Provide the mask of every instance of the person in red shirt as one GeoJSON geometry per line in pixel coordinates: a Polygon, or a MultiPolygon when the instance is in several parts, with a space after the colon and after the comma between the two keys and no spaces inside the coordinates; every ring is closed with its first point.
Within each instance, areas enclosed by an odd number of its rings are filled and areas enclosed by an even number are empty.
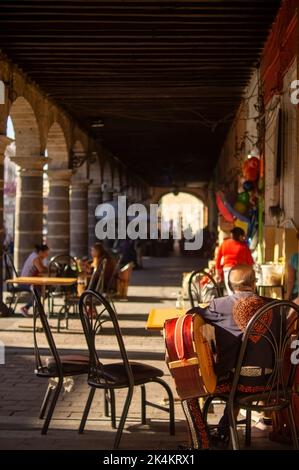
{"type": "Polygon", "coordinates": [[[230,269],[234,266],[239,265],[248,265],[252,266],[254,263],[250,250],[246,242],[246,238],[245,233],[243,229],[239,227],[235,227],[235,228],[231,230],[231,238],[224,240],[219,249],[216,258],[216,278],[217,282],[224,280],[227,291],[229,295],[233,294],[228,284],[228,277],[230,269]]]}

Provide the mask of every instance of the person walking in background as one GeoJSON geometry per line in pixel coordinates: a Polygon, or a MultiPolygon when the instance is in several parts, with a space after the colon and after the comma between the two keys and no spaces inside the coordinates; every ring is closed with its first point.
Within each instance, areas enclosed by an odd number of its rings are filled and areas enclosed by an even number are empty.
{"type": "Polygon", "coordinates": [[[254,263],[250,250],[246,242],[246,238],[245,233],[243,229],[239,227],[234,227],[231,231],[231,237],[224,240],[218,250],[216,258],[216,281],[220,282],[224,280],[226,288],[228,295],[231,295],[233,293],[229,286],[228,279],[229,272],[232,267],[238,265],[247,265],[252,266],[254,263]]]}
{"type": "MultiPolygon", "coordinates": [[[[49,248],[46,244],[35,245],[35,250],[28,256],[24,263],[23,267],[21,271],[21,277],[32,277],[47,273],[48,269],[45,264],[47,258],[49,254],[49,248]]],[[[25,306],[21,308],[21,312],[23,316],[28,317],[29,315],[29,309],[33,306],[33,302],[31,299],[25,306]]],[[[22,290],[30,292],[30,285],[21,285],[22,290]]]]}

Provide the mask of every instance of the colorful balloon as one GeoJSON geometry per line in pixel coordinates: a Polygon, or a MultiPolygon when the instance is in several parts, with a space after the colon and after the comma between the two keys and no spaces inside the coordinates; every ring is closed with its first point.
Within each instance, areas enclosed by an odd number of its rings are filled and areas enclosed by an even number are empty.
{"type": "Polygon", "coordinates": [[[239,193],[237,198],[237,202],[240,202],[247,206],[249,203],[250,197],[249,193],[245,191],[246,192],[243,192],[239,193]]]}
{"type": "Polygon", "coordinates": [[[234,206],[235,211],[240,214],[245,214],[247,210],[247,206],[242,202],[237,201],[234,206]]]}
{"type": "Polygon", "coordinates": [[[254,185],[252,181],[246,181],[243,183],[243,187],[244,191],[252,191],[254,189],[254,185]]]}
{"type": "Polygon", "coordinates": [[[229,210],[231,214],[233,214],[235,218],[240,219],[242,221],[247,222],[245,223],[250,223],[250,219],[248,219],[247,215],[248,214],[244,215],[239,212],[226,201],[225,204],[228,209],[229,210]]]}

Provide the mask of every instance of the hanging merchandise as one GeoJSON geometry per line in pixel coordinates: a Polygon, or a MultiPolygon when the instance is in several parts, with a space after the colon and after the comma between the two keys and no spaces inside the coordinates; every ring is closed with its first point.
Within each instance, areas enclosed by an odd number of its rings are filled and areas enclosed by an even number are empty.
{"type": "Polygon", "coordinates": [[[248,192],[244,191],[244,192],[239,193],[237,198],[237,202],[244,204],[246,207],[246,209],[248,205],[250,200],[250,194],[248,192]]]}
{"type": "Polygon", "coordinates": [[[244,214],[246,213],[247,209],[247,205],[242,202],[238,201],[237,201],[234,206],[234,210],[238,213],[243,215],[244,214]]]}
{"type": "Polygon", "coordinates": [[[235,227],[238,227],[244,230],[246,237],[248,233],[249,224],[248,223],[243,221],[239,219],[236,219],[235,222],[235,227]]]}
{"type": "MultiPolygon", "coordinates": [[[[235,218],[242,220],[244,222],[249,223],[250,221],[248,217],[237,210],[238,209],[240,209],[239,204],[241,204],[242,203],[237,203],[233,206],[232,206],[226,201],[225,203],[227,208],[234,217],[235,218]],[[234,207],[238,206],[237,207],[237,208],[234,207]]],[[[242,205],[241,210],[243,210],[243,206],[245,205],[242,205]]],[[[246,213],[246,210],[245,211],[246,213]]]]}
{"type": "Polygon", "coordinates": [[[259,177],[260,165],[260,159],[256,157],[251,157],[246,160],[243,165],[243,175],[246,181],[256,182],[259,177]]]}
{"type": "Polygon", "coordinates": [[[257,227],[258,221],[258,211],[256,207],[250,210],[250,222],[248,230],[248,238],[252,239],[257,231],[258,225],[257,227]]]}
{"type": "Polygon", "coordinates": [[[220,213],[227,222],[231,222],[232,223],[234,222],[234,218],[231,212],[227,206],[226,205],[224,194],[220,191],[219,190],[216,194],[216,201],[218,209],[220,213]]]}
{"type": "Polygon", "coordinates": [[[254,183],[251,181],[246,180],[243,184],[243,187],[244,191],[250,192],[251,191],[254,189],[254,183]]]}

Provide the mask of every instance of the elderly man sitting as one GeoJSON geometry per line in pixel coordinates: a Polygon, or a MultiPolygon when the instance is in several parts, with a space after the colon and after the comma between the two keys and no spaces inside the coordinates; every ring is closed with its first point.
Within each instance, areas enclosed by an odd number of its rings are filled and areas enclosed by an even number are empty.
{"type": "MultiPolygon", "coordinates": [[[[266,303],[268,299],[257,296],[255,292],[255,273],[252,267],[247,265],[240,265],[232,268],[229,276],[230,286],[234,293],[230,296],[214,299],[207,308],[196,307],[190,310],[189,314],[200,314],[205,321],[215,327],[215,334],[217,353],[217,361],[215,368],[218,383],[216,392],[221,393],[229,392],[234,370],[238,356],[243,334],[249,321],[256,312],[266,303]]],[[[210,437],[203,421],[198,399],[186,400],[184,408],[192,440],[193,448],[210,448],[210,437]]],[[[258,339],[250,349],[246,364],[248,368],[254,366],[254,370],[261,368],[271,370],[272,358],[265,350],[265,343],[258,339]]],[[[253,375],[242,378],[240,392],[253,393],[262,387],[265,381],[261,374],[253,375]]],[[[229,441],[229,428],[226,413],[225,413],[218,426],[218,438],[225,442],[229,441]]],[[[271,316],[268,321],[273,323],[273,328],[276,329],[275,322],[271,316]]]]}

